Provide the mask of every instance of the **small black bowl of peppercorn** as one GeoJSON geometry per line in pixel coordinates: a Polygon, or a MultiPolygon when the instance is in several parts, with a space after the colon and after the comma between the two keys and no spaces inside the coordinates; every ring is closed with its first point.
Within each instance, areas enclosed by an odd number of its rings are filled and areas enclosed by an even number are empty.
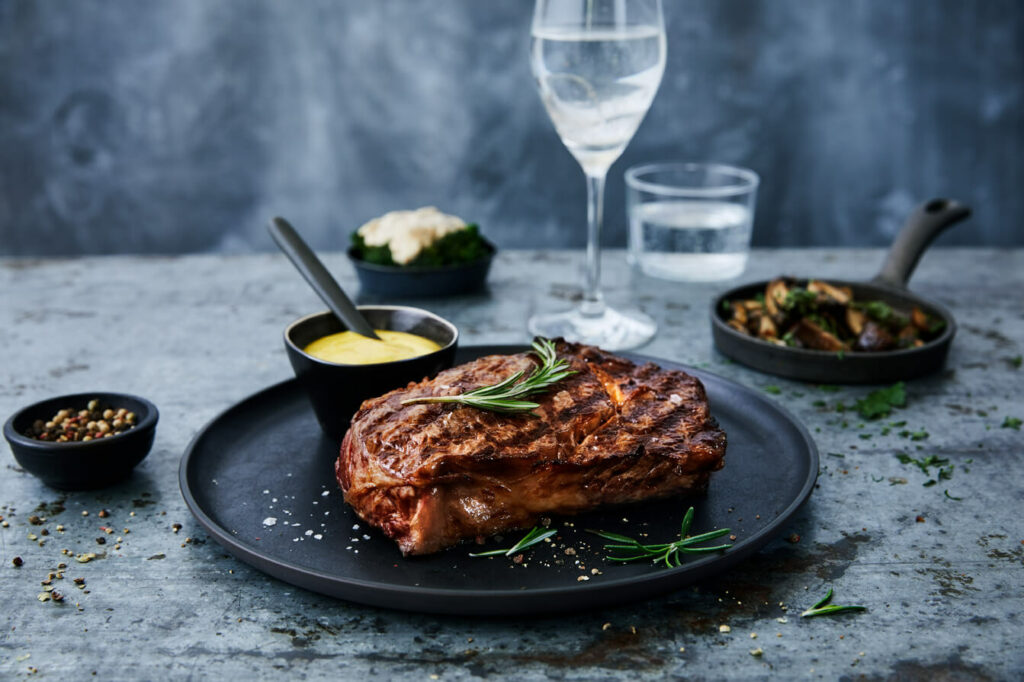
{"type": "Polygon", "coordinates": [[[19,465],[51,487],[64,490],[83,490],[104,487],[127,477],[135,466],[146,457],[152,446],[159,414],[154,404],[140,397],[118,393],[92,392],[55,397],[30,405],[11,416],[4,425],[3,432],[19,465]]]}

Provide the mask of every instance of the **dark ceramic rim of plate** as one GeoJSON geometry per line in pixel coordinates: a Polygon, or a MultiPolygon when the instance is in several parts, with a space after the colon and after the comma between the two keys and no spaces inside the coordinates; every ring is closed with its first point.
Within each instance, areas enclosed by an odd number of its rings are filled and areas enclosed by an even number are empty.
{"type": "Polygon", "coordinates": [[[11,443],[16,442],[21,446],[33,449],[35,455],[63,455],[69,452],[98,449],[107,444],[120,440],[118,436],[126,436],[133,433],[141,432],[155,425],[159,418],[159,412],[156,406],[150,401],[137,395],[120,392],[106,391],[93,391],[55,396],[37,401],[20,409],[9,417],[3,428],[4,435],[11,443]],[[97,439],[89,441],[76,441],[66,442],[42,441],[26,436],[15,429],[15,422],[28,413],[41,408],[44,404],[60,400],[72,403],[77,400],[109,397],[113,396],[124,398],[137,402],[146,408],[146,413],[133,428],[105,439],[97,439]]]}
{"type": "MultiPolygon", "coordinates": [[[[955,318],[949,310],[935,301],[907,290],[893,289],[877,283],[871,282],[840,280],[829,278],[820,278],[824,281],[842,286],[855,286],[876,290],[892,297],[923,304],[942,315],[945,327],[940,335],[919,347],[882,351],[845,351],[842,359],[868,360],[873,359],[894,359],[911,356],[918,356],[952,340],[957,330],[955,318]]],[[[735,287],[713,298],[710,305],[710,316],[712,324],[718,331],[743,342],[756,342],[763,345],[768,349],[784,352],[795,357],[836,357],[838,352],[815,349],[780,346],[749,335],[743,334],[730,327],[722,316],[721,304],[748,289],[759,289],[764,287],[769,280],[751,282],[735,287]]],[[[810,278],[799,277],[794,279],[805,280],[810,278]]]]}
{"type": "Polygon", "coordinates": [[[492,261],[498,250],[490,241],[483,239],[483,244],[488,251],[487,255],[476,260],[458,264],[439,266],[407,266],[375,264],[367,262],[355,255],[355,248],[349,248],[346,252],[353,265],[359,268],[380,273],[395,274],[420,274],[452,272],[471,268],[492,261]]]}
{"type": "MultiPolygon", "coordinates": [[[[678,567],[664,569],[656,573],[598,582],[528,589],[497,589],[493,590],[434,588],[388,584],[345,577],[305,567],[269,556],[257,547],[239,539],[207,514],[196,499],[188,481],[190,465],[204,436],[222,420],[251,402],[260,401],[272,393],[288,389],[298,381],[291,379],[275,384],[250,395],[221,412],[196,433],[183,454],[179,468],[179,486],[186,504],[203,528],[239,559],[283,581],[312,591],[366,604],[420,612],[471,615],[521,615],[547,613],[560,610],[557,603],[537,608],[518,606],[514,602],[528,595],[533,603],[544,597],[556,597],[567,593],[606,598],[593,600],[591,607],[620,603],[631,597],[630,589],[641,588],[645,598],[718,573],[753,555],[782,530],[783,526],[809,498],[817,479],[819,464],[817,446],[804,425],[780,405],[748,387],[715,374],[666,360],[626,352],[620,354],[637,362],[654,362],[689,372],[706,382],[705,378],[720,382],[744,394],[796,430],[805,448],[807,472],[799,491],[771,521],[758,531],[737,541],[726,553],[705,556],[678,567]],[[451,599],[488,600],[487,605],[482,600],[469,608],[423,608],[402,600],[426,595],[434,602],[451,599]],[[323,584],[337,584],[366,589],[384,598],[364,598],[340,597],[323,588],[323,584]],[[618,598],[608,598],[608,593],[618,593],[618,598]]],[[[516,344],[460,347],[460,352],[485,354],[523,352],[527,347],[516,344]]]]}

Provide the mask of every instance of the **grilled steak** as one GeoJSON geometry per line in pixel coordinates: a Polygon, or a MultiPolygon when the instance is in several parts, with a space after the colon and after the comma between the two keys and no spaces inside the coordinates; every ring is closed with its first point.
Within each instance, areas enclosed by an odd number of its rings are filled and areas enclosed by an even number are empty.
{"type": "Polygon", "coordinates": [[[710,413],[701,381],[683,372],[662,369],[653,364],[638,365],[594,347],[558,342],[557,351],[578,373],[556,384],[538,399],[537,415],[504,415],[451,404],[400,405],[402,400],[422,396],[452,395],[497,382],[522,369],[530,369],[537,361],[529,354],[487,356],[441,372],[438,376],[363,402],[342,442],[336,473],[346,501],[367,521],[394,538],[405,555],[432,553],[467,538],[533,525],[541,515],[574,513],[609,504],[620,504],[706,490],[711,472],[722,467],[727,438],[710,413]]]}

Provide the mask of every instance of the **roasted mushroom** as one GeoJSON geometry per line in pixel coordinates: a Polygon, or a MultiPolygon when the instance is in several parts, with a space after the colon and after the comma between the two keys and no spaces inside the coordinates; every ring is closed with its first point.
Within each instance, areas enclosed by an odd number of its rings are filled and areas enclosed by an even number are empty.
{"type": "Polygon", "coordinates": [[[852,333],[858,336],[860,335],[867,321],[867,316],[863,311],[852,307],[846,307],[845,319],[846,323],[852,333]]]}
{"type": "Polygon", "coordinates": [[[855,346],[857,350],[868,351],[881,351],[890,349],[895,346],[895,342],[892,336],[880,325],[874,321],[868,321],[859,335],[855,346]]]}
{"type": "Polygon", "coordinates": [[[911,314],[911,324],[922,332],[930,331],[931,323],[927,315],[917,307],[914,307],[911,314]]]}
{"type": "Polygon", "coordinates": [[[765,307],[770,314],[774,316],[780,312],[780,307],[786,300],[789,290],[785,283],[782,279],[776,279],[769,283],[766,288],[765,295],[765,307]]]}
{"type": "Polygon", "coordinates": [[[842,305],[848,304],[852,299],[852,290],[848,287],[838,288],[819,280],[811,280],[807,286],[807,290],[816,293],[822,294],[833,301],[842,305]]]}
{"type": "Polygon", "coordinates": [[[802,342],[804,346],[814,349],[830,351],[838,351],[846,349],[844,345],[833,333],[827,331],[817,324],[806,318],[801,318],[793,330],[794,336],[802,342]]]}

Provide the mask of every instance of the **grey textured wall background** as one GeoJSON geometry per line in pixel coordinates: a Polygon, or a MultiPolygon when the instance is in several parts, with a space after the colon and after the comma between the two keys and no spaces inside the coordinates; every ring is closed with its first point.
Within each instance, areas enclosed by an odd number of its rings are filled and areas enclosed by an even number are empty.
{"type": "MultiPolygon", "coordinates": [[[[1,1],[0,6],[0,254],[269,250],[263,222],[273,213],[289,216],[318,248],[342,248],[355,225],[386,210],[433,204],[479,222],[503,246],[579,246],[584,240],[584,187],[579,168],[557,139],[535,92],[526,55],[531,2],[356,0],[1,1]]],[[[976,218],[941,239],[946,244],[1024,244],[1024,4],[1013,0],[666,0],[670,56],[661,90],[645,123],[609,178],[606,244],[624,245],[622,172],[631,163],[663,158],[713,159],[752,167],[764,176],[754,241],[779,245],[886,244],[916,201],[947,194],[973,205],[976,218]]]]}

